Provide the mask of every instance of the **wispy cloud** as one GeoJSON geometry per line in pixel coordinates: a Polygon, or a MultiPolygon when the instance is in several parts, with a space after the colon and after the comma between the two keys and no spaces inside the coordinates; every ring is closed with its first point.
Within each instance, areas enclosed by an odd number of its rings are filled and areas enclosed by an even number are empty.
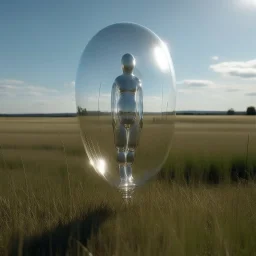
{"type": "Polygon", "coordinates": [[[234,84],[220,84],[218,85],[218,89],[221,90],[221,88],[224,88],[226,93],[237,93],[239,94],[241,98],[244,95],[251,94],[255,93],[256,89],[256,86],[254,84],[242,83],[238,83],[234,84]]]}
{"type": "Polygon", "coordinates": [[[103,97],[111,97],[111,94],[109,93],[101,93],[100,96],[103,97]]]}
{"type": "Polygon", "coordinates": [[[31,91],[30,91],[26,93],[28,94],[26,95],[33,96],[39,97],[43,95],[41,92],[31,91]]]}
{"type": "MultiPolygon", "coordinates": [[[[77,103],[78,101],[78,105],[80,105],[84,107],[88,110],[90,111],[94,111],[99,109],[101,111],[111,111],[111,94],[109,93],[102,93],[99,99],[97,94],[90,95],[89,97],[79,97],[77,103]]],[[[144,111],[159,111],[165,106],[166,108],[166,100],[167,100],[165,96],[163,98],[158,96],[150,95],[144,95],[143,100],[143,104],[144,111]]]]}
{"type": "Polygon", "coordinates": [[[185,94],[190,94],[195,93],[195,91],[191,89],[177,89],[177,93],[180,94],[184,95],[185,94]]]}
{"type": "Polygon", "coordinates": [[[0,113],[51,113],[55,112],[57,113],[76,112],[75,94],[64,90],[60,91],[54,88],[49,87],[45,86],[41,86],[28,83],[29,82],[10,79],[0,79],[0,104],[0,113]]]}
{"type": "Polygon", "coordinates": [[[209,80],[195,79],[185,79],[187,80],[179,81],[177,83],[177,93],[181,95],[194,94],[200,94],[204,91],[210,90],[216,87],[215,83],[209,80]]]}
{"type": "Polygon", "coordinates": [[[256,96],[256,92],[253,92],[249,93],[244,94],[247,96],[256,96]]]}
{"type": "Polygon", "coordinates": [[[48,87],[39,86],[35,86],[27,85],[29,86],[24,86],[24,88],[31,92],[35,92],[48,93],[56,93],[59,91],[55,89],[46,88],[48,87]]]}
{"type": "Polygon", "coordinates": [[[24,81],[8,79],[3,79],[5,80],[0,80],[0,91],[2,94],[4,93],[8,95],[17,96],[23,95],[24,96],[28,95],[29,96],[37,96],[49,94],[58,92],[58,90],[49,88],[48,87],[32,85],[24,81]]]}
{"type": "Polygon", "coordinates": [[[10,85],[8,84],[17,85],[24,84],[24,81],[11,79],[2,79],[1,81],[0,79],[0,84],[5,84],[10,85]]]}
{"type": "Polygon", "coordinates": [[[12,90],[19,89],[19,87],[14,85],[2,84],[0,84],[0,90],[3,91],[12,90]]]}
{"type": "Polygon", "coordinates": [[[187,88],[191,88],[200,87],[198,88],[207,87],[214,87],[215,83],[209,80],[197,80],[191,79],[189,80],[184,80],[176,83],[179,84],[177,85],[183,86],[183,90],[185,88],[189,89],[187,88]]]}
{"type": "Polygon", "coordinates": [[[203,80],[197,79],[199,80],[191,79],[187,79],[176,83],[178,84],[177,85],[177,93],[182,95],[189,94],[204,94],[206,93],[211,94],[216,93],[220,95],[221,94],[229,93],[240,94],[240,97],[245,94],[251,95],[255,95],[254,94],[256,90],[256,86],[253,82],[253,80],[243,80],[242,82],[234,81],[219,81],[217,82],[209,80],[203,80]]]}
{"type": "Polygon", "coordinates": [[[230,88],[225,90],[227,91],[225,92],[237,92],[241,90],[234,88],[230,88]]]}
{"type": "Polygon", "coordinates": [[[210,64],[210,69],[217,73],[234,77],[238,77],[246,79],[249,79],[256,78],[256,59],[252,59],[254,60],[251,60],[243,62],[233,62],[235,61],[227,62],[222,62],[217,64],[211,65],[210,64]]]}
{"type": "Polygon", "coordinates": [[[12,97],[12,94],[6,91],[1,91],[0,89],[0,99],[2,96],[7,97],[12,97]]]}
{"type": "Polygon", "coordinates": [[[211,59],[215,61],[218,61],[219,60],[219,56],[212,56],[211,59]]]}
{"type": "Polygon", "coordinates": [[[70,81],[72,82],[66,83],[64,85],[65,87],[74,88],[75,88],[75,81],[70,81]]]}

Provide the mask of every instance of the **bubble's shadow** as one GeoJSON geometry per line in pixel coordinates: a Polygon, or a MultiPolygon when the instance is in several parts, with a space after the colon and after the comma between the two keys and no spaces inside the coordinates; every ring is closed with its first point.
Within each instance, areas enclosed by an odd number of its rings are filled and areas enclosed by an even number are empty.
{"type": "Polygon", "coordinates": [[[77,241],[81,246],[87,247],[87,243],[90,238],[93,234],[97,234],[101,225],[109,218],[115,213],[106,206],[101,206],[101,207],[90,210],[83,216],[67,224],[63,224],[59,223],[55,228],[40,235],[29,237],[24,237],[22,240],[20,236],[16,235],[12,240],[9,249],[8,255],[12,256],[17,255],[24,255],[28,256],[33,255],[67,255],[68,251],[70,248],[71,241],[77,241]]]}

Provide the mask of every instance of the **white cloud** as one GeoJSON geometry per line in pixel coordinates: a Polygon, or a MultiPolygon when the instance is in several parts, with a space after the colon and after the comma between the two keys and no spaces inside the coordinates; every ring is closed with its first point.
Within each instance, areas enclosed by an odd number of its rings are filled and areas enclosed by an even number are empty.
{"type": "Polygon", "coordinates": [[[238,77],[246,79],[249,79],[256,78],[256,59],[253,59],[253,60],[242,62],[224,62],[212,65],[210,65],[210,69],[217,73],[224,74],[222,75],[227,75],[233,77],[238,77]]]}
{"type": "Polygon", "coordinates": [[[215,61],[218,61],[219,59],[219,57],[217,56],[212,56],[211,59],[215,61]]]}

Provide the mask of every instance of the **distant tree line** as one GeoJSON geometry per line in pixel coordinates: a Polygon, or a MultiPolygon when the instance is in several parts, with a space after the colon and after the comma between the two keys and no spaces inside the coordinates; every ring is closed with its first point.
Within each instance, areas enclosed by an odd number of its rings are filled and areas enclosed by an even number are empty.
{"type": "MultiPolygon", "coordinates": [[[[81,108],[83,107],[79,106],[77,108],[77,114],[80,116],[87,116],[88,114],[88,112],[86,108],[81,108]]],[[[246,111],[246,115],[256,115],[256,108],[253,106],[249,106],[246,111]]],[[[231,108],[227,111],[227,115],[235,115],[236,113],[234,109],[232,108],[231,108]]],[[[194,113],[185,113],[183,114],[190,115],[194,115],[194,113]]]]}
{"type": "Polygon", "coordinates": [[[235,113],[234,109],[232,108],[227,111],[227,115],[234,115],[235,113]]]}
{"type": "Polygon", "coordinates": [[[85,109],[87,108],[81,108],[83,107],[79,106],[77,108],[77,114],[80,116],[87,116],[88,114],[87,110],[85,109]]]}
{"type": "MultiPolygon", "coordinates": [[[[246,115],[256,115],[256,108],[253,106],[249,106],[248,108],[247,106],[246,115]]],[[[227,111],[227,115],[234,115],[235,114],[235,110],[232,108],[227,111]]]]}
{"type": "MultiPolygon", "coordinates": [[[[81,108],[83,107],[79,106],[77,108],[77,114],[80,116],[87,116],[88,114],[88,112],[86,108],[81,108]]],[[[256,115],[256,108],[253,106],[249,106],[246,111],[246,115],[256,115]]],[[[232,108],[231,108],[227,111],[227,115],[235,115],[236,113],[234,109],[232,108]]],[[[192,115],[195,113],[184,113],[184,114],[188,115],[192,115]]]]}
{"type": "Polygon", "coordinates": [[[246,113],[248,114],[246,115],[256,115],[256,110],[254,106],[249,106],[247,109],[246,113]]]}

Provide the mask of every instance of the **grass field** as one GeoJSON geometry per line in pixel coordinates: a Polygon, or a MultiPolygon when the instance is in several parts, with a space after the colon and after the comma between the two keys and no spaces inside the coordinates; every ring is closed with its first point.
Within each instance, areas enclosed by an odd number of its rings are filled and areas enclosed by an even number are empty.
{"type": "Polygon", "coordinates": [[[67,251],[72,255],[86,255],[86,246],[95,255],[256,255],[256,187],[253,181],[256,170],[256,117],[236,116],[196,116],[177,116],[175,132],[169,157],[164,167],[155,180],[137,190],[132,204],[127,207],[116,190],[100,179],[90,166],[81,142],[77,118],[0,118],[0,124],[0,255],[63,255],[67,251]]]}

